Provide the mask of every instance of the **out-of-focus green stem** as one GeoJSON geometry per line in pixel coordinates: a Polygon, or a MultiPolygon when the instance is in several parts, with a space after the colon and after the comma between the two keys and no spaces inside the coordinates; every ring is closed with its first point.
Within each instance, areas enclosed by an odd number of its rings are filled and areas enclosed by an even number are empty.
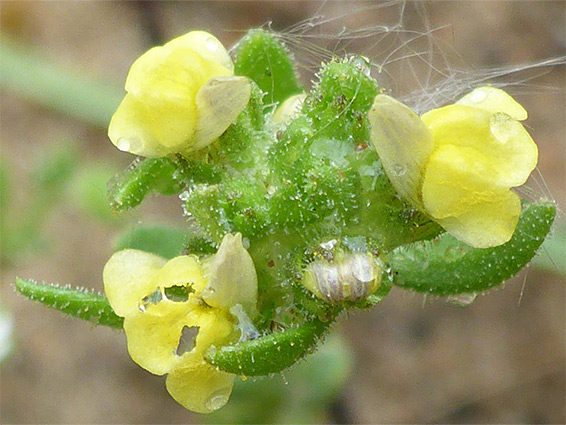
{"type": "Polygon", "coordinates": [[[123,97],[123,91],[119,88],[93,80],[57,65],[33,48],[2,34],[0,38],[0,87],[4,90],[53,110],[70,116],[97,127],[107,128],[111,117],[123,97]]]}

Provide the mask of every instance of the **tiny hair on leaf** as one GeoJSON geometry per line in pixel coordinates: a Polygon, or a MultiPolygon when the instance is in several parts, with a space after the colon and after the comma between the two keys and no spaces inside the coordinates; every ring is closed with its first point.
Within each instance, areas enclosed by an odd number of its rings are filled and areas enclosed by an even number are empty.
{"type": "Polygon", "coordinates": [[[256,339],[217,349],[210,349],[205,357],[208,362],[223,371],[245,376],[260,376],[279,372],[291,366],[314,349],[322,335],[332,321],[324,322],[314,320],[299,327],[271,333],[256,339]]]}
{"type": "Polygon", "coordinates": [[[62,287],[50,284],[37,283],[31,280],[20,278],[16,278],[14,285],[17,291],[31,300],[39,302],[54,309],[97,325],[101,325],[119,329],[123,328],[123,318],[116,315],[110,305],[107,298],[103,295],[95,293],[83,288],[73,289],[69,287],[62,287]]]}
{"type": "Polygon", "coordinates": [[[501,284],[516,274],[532,260],[550,232],[556,213],[556,205],[552,202],[540,202],[540,203],[527,205],[523,210],[514,234],[510,241],[497,247],[483,249],[470,247],[446,233],[436,241],[415,243],[407,247],[399,248],[391,253],[388,258],[393,277],[393,284],[406,289],[442,296],[481,292],[501,284]]]}

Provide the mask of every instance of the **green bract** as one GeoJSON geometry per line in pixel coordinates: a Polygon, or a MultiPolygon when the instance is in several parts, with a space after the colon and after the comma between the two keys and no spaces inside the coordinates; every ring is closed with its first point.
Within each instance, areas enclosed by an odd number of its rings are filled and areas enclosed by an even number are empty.
{"type": "MultiPolygon", "coordinates": [[[[137,311],[136,302],[149,303],[155,311],[171,294],[159,295],[155,288],[193,288],[185,298],[193,303],[187,311],[200,313],[190,326],[219,326],[211,312],[218,310],[226,337],[201,343],[198,358],[186,366],[167,369],[176,385],[174,393],[189,394],[190,383],[180,378],[205,371],[213,376],[212,366],[221,371],[218,376],[271,374],[285,369],[315,350],[318,342],[340,313],[351,308],[369,309],[386,297],[392,286],[443,296],[478,293],[502,284],[530,262],[551,230],[557,208],[553,202],[522,203],[511,241],[484,249],[443,232],[452,228],[423,206],[421,182],[433,143],[445,143],[450,135],[466,148],[469,139],[480,156],[482,140],[512,143],[514,121],[483,105],[483,117],[498,121],[491,126],[470,125],[470,97],[464,97],[457,109],[464,111],[455,118],[445,114],[455,108],[438,109],[434,120],[428,115],[421,119],[408,107],[383,94],[370,73],[369,63],[363,58],[349,57],[323,64],[310,91],[302,90],[291,55],[276,34],[252,29],[235,47],[232,82],[245,82],[246,92],[229,112],[230,120],[215,117],[218,122],[231,123],[220,136],[194,147],[184,146],[185,140],[198,141],[200,132],[169,144],[160,138],[170,130],[159,126],[152,137],[168,148],[150,153],[158,158],[137,159],[107,184],[111,208],[118,213],[139,205],[150,192],[178,196],[188,223],[185,229],[157,227],[131,230],[117,245],[142,258],[158,258],[147,251],[169,258],[189,258],[203,282],[212,282],[206,289],[186,280],[187,272],[173,260],[167,280],[154,277],[156,267],[140,262],[138,270],[125,260],[134,255],[115,254],[111,263],[123,271],[124,284],[116,286],[134,301],[126,317],[144,315],[137,311]],[[129,282],[138,274],[151,283],[150,289],[133,298],[132,292],[141,282],[129,282]],[[257,276],[257,291],[244,291],[251,276],[257,276]],[[228,251],[226,245],[237,240],[238,250],[228,251]],[[242,258],[250,259],[243,273],[241,269],[242,258]],[[462,139],[454,126],[462,124],[462,139]],[[242,110],[241,99],[249,96],[249,100],[242,110]],[[483,137],[490,128],[498,134],[483,137]]],[[[16,288],[31,299],[97,324],[120,328],[124,320],[115,314],[104,296],[18,279],[16,288]]],[[[461,175],[458,184],[471,193],[467,199],[490,204],[491,187],[477,192],[468,172],[461,175]]],[[[231,109],[231,101],[214,90],[207,112],[231,109]]],[[[213,411],[226,401],[228,390],[221,402],[190,393],[198,403],[199,411],[213,411]]],[[[196,62],[184,69],[184,57],[193,57],[174,45],[176,76],[190,71],[196,62]]],[[[166,99],[177,109],[184,111],[182,83],[172,88],[166,99]]],[[[152,109],[148,100],[143,113],[166,126],[163,108],[152,109]]],[[[426,194],[448,208],[456,208],[453,201],[440,193],[426,194]]],[[[168,58],[159,66],[159,84],[167,84],[168,58]]],[[[429,166],[439,187],[451,187],[448,180],[429,166]]],[[[221,386],[196,377],[204,392],[221,386]]],[[[501,104],[506,94],[486,88],[474,93],[492,93],[501,104]]],[[[524,118],[519,104],[513,104],[510,116],[524,118]]],[[[136,355],[149,362],[156,360],[142,348],[136,355]]],[[[162,93],[154,87],[149,100],[160,101],[162,93]]],[[[212,72],[199,80],[199,91],[208,77],[223,80],[212,72]]],[[[149,61],[142,76],[153,82],[149,61]]],[[[469,169],[475,172],[478,164],[466,157],[469,169]]],[[[175,115],[175,125],[184,126],[181,113],[175,115]]],[[[164,325],[155,314],[153,329],[164,325]]],[[[178,361],[173,352],[165,352],[162,356],[178,361]]],[[[190,119],[203,119],[202,111],[190,119]]],[[[167,342],[176,345],[177,334],[167,342]]],[[[502,166],[501,181],[508,176],[502,166]]],[[[145,336],[142,324],[135,329],[145,336]]],[[[505,194],[515,183],[504,186],[505,194]]],[[[180,312],[179,323],[187,319],[180,312]]],[[[223,61],[232,64],[223,52],[223,61]]],[[[476,211],[475,204],[465,211],[476,211]]],[[[208,40],[201,32],[198,39],[208,40]]]]}

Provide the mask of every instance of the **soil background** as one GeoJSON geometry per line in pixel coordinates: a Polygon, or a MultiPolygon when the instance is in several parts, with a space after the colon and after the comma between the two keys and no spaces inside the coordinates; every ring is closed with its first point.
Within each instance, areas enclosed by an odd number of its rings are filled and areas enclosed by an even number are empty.
{"type": "MultiPolygon", "coordinates": [[[[565,283],[558,274],[529,268],[500,289],[489,292],[465,308],[395,289],[384,302],[368,312],[360,312],[343,319],[340,327],[356,356],[354,369],[340,397],[326,416],[328,422],[377,423],[565,423],[565,283]]],[[[46,235],[50,245],[32,255],[2,266],[1,305],[15,316],[15,349],[2,364],[1,379],[0,423],[198,423],[203,419],[177,405],[164,390],[164,378],[152,376],[130,361],[122,333],[72,320],[15,294],[11,285],[16,276],[101,289],[101,271],[111,252],[118,230],[83,213],[65,197],[47,220],[46,235]]],[[[58,64],[122,87],[131,62],[154,44],[195,29],[208,29],[229,47],[241,37],[243,29],[270,24],[279,32],[319,14],[336,19],[327,24],[354,30],[376,26],[398,13],[400,3],[394,1],[391,8],[378,8],[367,2],[107,2],[13,1],[0,3],[2,31],[33,45],[58,64]],[[366,10],[361,14],[351,12],[357,8],[366,10]]],[[[444,1],[425,3],[430,27],[436,29],[433,39],[471,69],[512,65],[565,55],[565,3],[560,1],[444,1]]],[[[82,160],[109,163],[118,170],[133,158],[114,149],[103,129],[96,129],[3,92],[0,109],[2,159],[11,166],[15,201],[25,208],[33,182],[30,173],[45,149],[69,140],[80,147],[82,160]]],[[[566,206],[565,177],[565,74],[563,65],[511,89],[530,114],[527,125],[540,149],[539,169],[562,212],[566,206]]],[[[174,198],[151,198],[130,219],[145,223],[162,222],[183,223],[179,202],[174,198]]],[[[355,52],[381,57],[376,34],[347,43],[355,52]]],[[[426,17],[408,3],[402,17],[407,25],[422,25],[426,17]]],[[[540,177],[529,185],[535,196],[545,196],[540,177]]],[[[418,72],[424,72],[431,66],[424,61],[418,72]]],[[[403,93],[404,81],[395,81],[403,93]]]]}

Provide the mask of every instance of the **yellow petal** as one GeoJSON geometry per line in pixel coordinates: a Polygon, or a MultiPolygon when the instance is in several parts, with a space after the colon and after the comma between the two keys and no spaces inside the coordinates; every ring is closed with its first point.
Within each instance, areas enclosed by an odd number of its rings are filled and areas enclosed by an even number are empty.
{"type": "Polygon", "coordinates": [[[386,95],[377,95],[368,116],[371,125],[370,138],[381,160],[385,171],[391,182],[399,194],[416,206],[421,206],[419,189],[422,181],[425,165],[433,149],[433,138],[430,132],[417,115],[409,107],[386,95]]]}
{"type": "Polygon", "coordinates": [[[509,189],[506,187],[500,187],[491,179],[496,173],[489,160],[483,153],[473,148],[450,145],[440,145],[430,157],[423,180],[422,193],[423,204],[426,212],[436,219],[463,214],[473,205],[486,201],[509,189]]]}
{"type": "Polygon", "coordinates": [[[208,271],[209,283],[200,295],[208,305],[227,311],[237,304],[241,305],[249,315],[254,315],[257,298],[257,277],[253,260],[242,244],[242,235],[238,233],[234,235],[227,234],[223,239],[218,251],[205,265],[208,271]]]}
{"type": "Polygon", "coordinates": [[[213,345],[219,347],[235,341],[237,334],[228,314],[217,309],[204,307],[190,311],[196,318],[196,323],[199,327],[199,331],[196,337],[196,345],[192,351],[184,354],[168,376],[166,383],[168,391],[175,400],[188,409],[201,413],[209,413],[223,406],[227,401],[230,395],[233,383],[233,375],[218,371],[203,360],[203,354],[213,345]]]}
{"type": "Polygon", "coordinates": [[[205,307],[197,306],[189,302],[175,302],[167,300],[162,300],[154,304],[147,304],[145,309],[125,318],[124,327],[127,336],[128,350],[132,359],[146,370],[159,375],[170,372],[181,364],[200,363],[203,354],[211,345],[222,346],[232,342],[237,338],[237,332],[228,315],[218,310],[205,307]]]}
{"type": "Polygon", "coordinates": [[[494,149],[494,156],[498,163],[497,167],[501,175],[500,182],[510,187],[515,187],[524,184],[536,166],[538,159],[538,150],[537,146],[529,134],[521,124],[504,113],[499,113],[492,115],[490,122],[490,131],[498,143],[494,149]]]}
{"type": "Polygon", "coordinates": [[[120,150],[147,157],[161,157],[174,152],[178,152],[186,149],[186,145],[190,145],[190,141],[194,134],[197,120],[195,102],[179,103],[167,102],[152,104],[141,102],[130,94],[126,95],[110,122],[108,134],[111,141],[120,150]]]}
{"type": "Polygon", "coordinates": [[[157,286],[154,280],[161,267],[165,264],[167,260],[158,256],[141,251],[130,249],[117,252],[109,259],[104,268],[103,273],[104,289],[109,302],[116,314],[123,317],[138,311],[140,300],[156,290],[157,286]]]}
{"type": "Polygon", "coordinates": [[[452,145],[473,148],[482,153],[495,172],[490,176],[495,185],[509,188],[523,184],[536,165],[537,157],[537,149],[532,139],[520,123],[503,113],[493,114],[485,110],[462,105],[450,105],[445,107],[430,111],[422,116],[422,120],[428,127],[433,135],[435,146],[446,145],[452,145]]]}
{"type": "Polygon", "coordinates": [[[227,76],[229,77],[219,77],[210,79],[198,92],[196,97],[197,121],[197,125],[191,150],[197,150],[207,146],[217,139],[229,126],[235,122],[238,116],[247,105],[251,94],[251,85],[249,80],[245,77],[227,76]]]}
{"type": "Polygon", "coordinates": [[[176,257],[167,262],[159,272],[156,278],[160,287],[167,288],[173,286],[190,286],[193,292],[199,292],[205,287],[207,283],[202,274],[201,266],[196,256],[189,255],[185,255],[176,257]]]}
{"type": "Polygon", "coordinates": [[[508,94],[504,91],[493,87],[486,86],[477,88],[460,99],[456,104],[469,106],[482,109],[493,114],[494,113],[504,113],[516,120],[521,121],[527,119],[528,115],[526,110],[508,94]]]}
{"type": "Polygon", "coordinates": [[[180,359],[176,354],[183,328],[195,326],[196,318],[190,314],[191,305],[187,302],[179,303],[168,301],[161,301],[154,305],[148,305],[144,312],[140,311],[126,317],[124,323],[124,328],[127,337],[128,351],[133,360],[139,365],[150,372],[159,375],[165,374],[172,370],[180,359]]]}
{"type": "Polygon", "coordinates": [[[490,137],[490,120],[492,114],[482,109],[459,105],[450,105],[440,108],[434,109],[422,115],[421,119],[433,135],[435,146],[450,144],[460,146],[464,146],[483,149],[489,149],[490,137]]]}
{"type": "Polygon", "coordinates": [[[172,49],[164,46],[151,49],[135,61],[129,72],[125,86],[127,92],[150,104],[165,102],[194,102],[198,90],[211,78],[230,75],[230,70],[214,62],[204,60],[202,56],[192,50],[186,49],[172,49]]]}
{"type": "Polygon", "coordinates": [[[233,72],[234,66],[230,57],[227,51],[219,40],[209,33],[202,31],[193,31],[176,38],[165,44],[168,48],[175,49],[186,49],[191,50],[199,54],[206,60],[217,64],[223,66],[233,72]]]}
{"type": "Polygon", "coordinates": [[[229,344],[237,340],[238,333],[229,313],[214,308],[204,307],[197,307],[193,306],[191,309],[191,314],[194,318],[194,326],[199,326],[199,332],[196,337],[195,346],[191,353],[184,354],[183,358],[183,362],[192,361],[190,355],[194,354],[201,356],[213,345],[219,347],[229,344]]]}
{"type": "Polygon", "coordinates": [[[471,246],[478,248],[487,248],[502,245],[510,240],[516,228],[521,210],[520,198],[513,191],[508,191],[503,193],[498,197],[485,202],[476,204],[469,209],[466,213],[456,217],[448,217],[437,221],[445,230],[458,239],[471,246]]]}
{"type": "Polygon", "coordinates": [[[226,404],[230,396],[233,385],[234,375],[219,371],[209,365],[202,359],[200,363],[195,364],[191,364],[176,369],[169,374],[166,381],[166,386],[169,393],[176,401],[189,410],[199,413],[210,413],[218,409],[226,404]]]}

